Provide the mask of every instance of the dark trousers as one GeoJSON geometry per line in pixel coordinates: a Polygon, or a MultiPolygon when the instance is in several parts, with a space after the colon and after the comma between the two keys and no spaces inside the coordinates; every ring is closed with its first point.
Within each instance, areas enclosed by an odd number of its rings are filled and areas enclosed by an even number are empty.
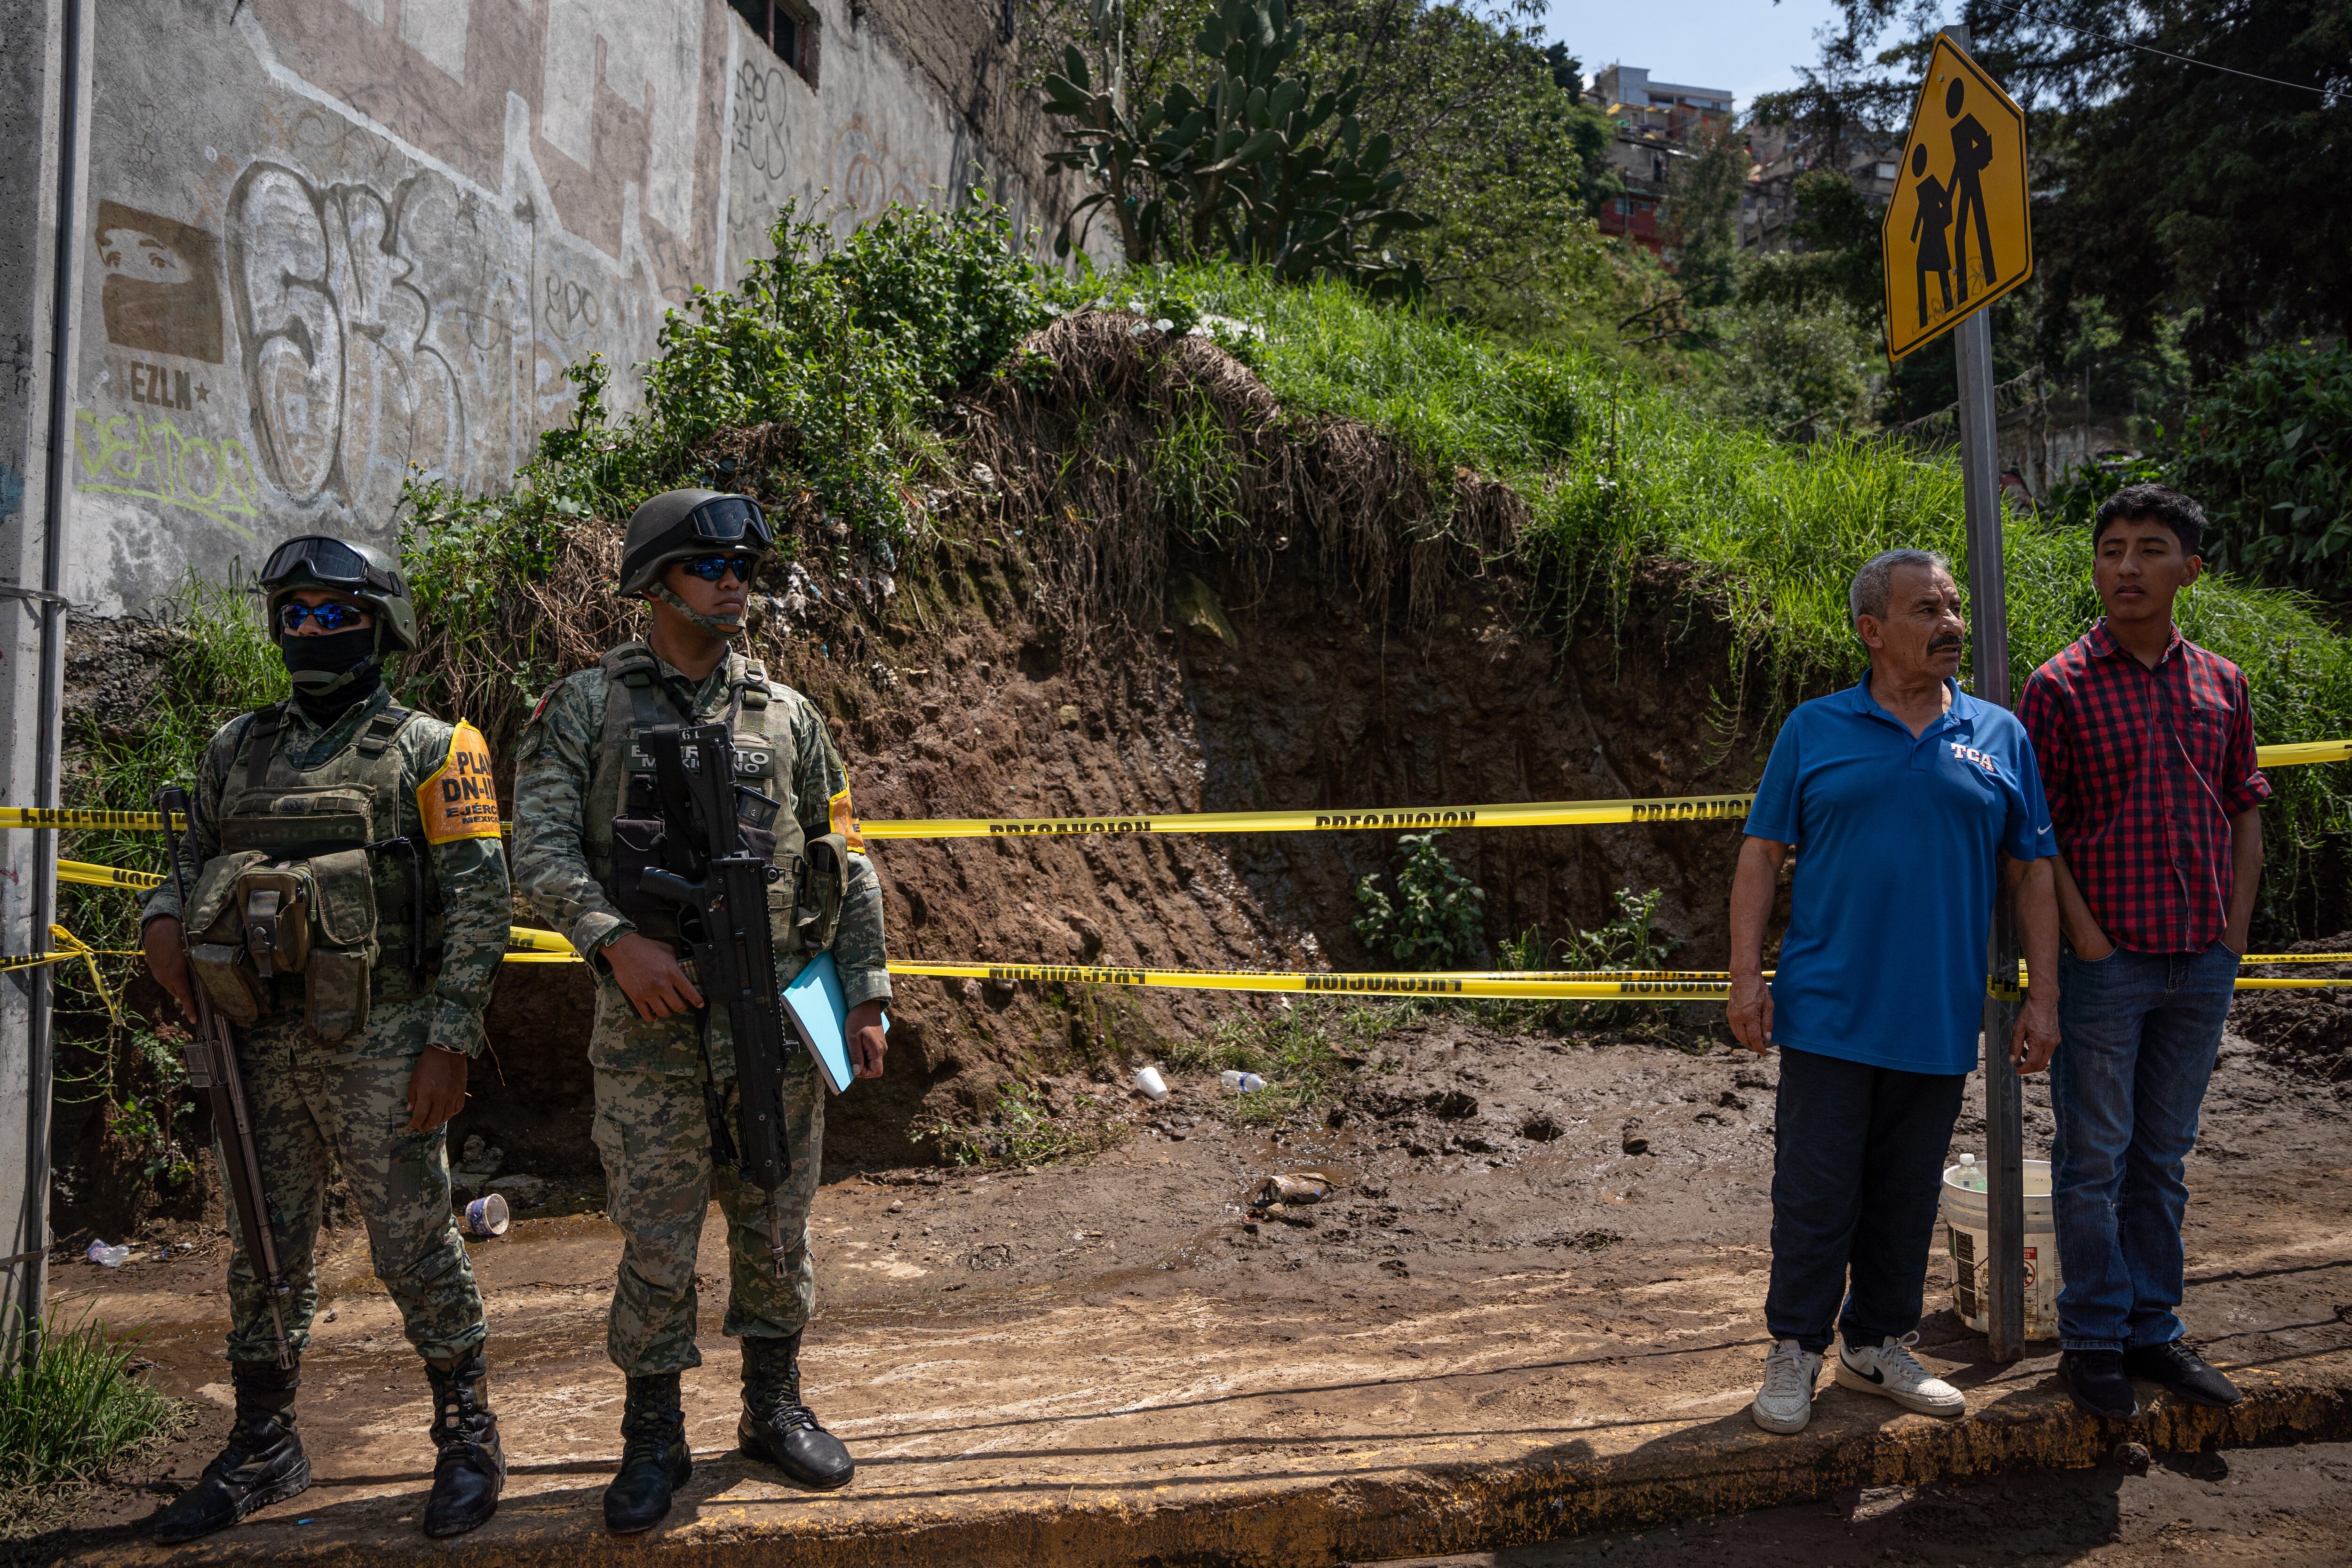
{"type": "Polygon", "coordinates": [[[1944,1163],[1968,1075],[1922,1074],[1871,1066],[1783,1047],[1777,1098],[1771,1272],[1766,1307],[1769,1330],[1776,1342],[1794,1338],[1808,1352],[1823,1353],[1838,1331],[1850,1346],[1874,1345],[1911,1332],[1921,1318],[1925,1273],[1935,1225],[1944,1163]]]}

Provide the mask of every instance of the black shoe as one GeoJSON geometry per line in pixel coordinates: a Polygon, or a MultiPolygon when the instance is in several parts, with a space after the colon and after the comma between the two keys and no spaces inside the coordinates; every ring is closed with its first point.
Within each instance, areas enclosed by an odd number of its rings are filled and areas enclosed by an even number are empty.
{"type": "Polygon", "coordinates": [[[236,1415],[226,1444],[194,1486],[152,1517],[152,1539],[163,1544],[186,1542],[236,1523],[252,1511],[295,1496],[309,1488],[311,1474],[295,1424],[294,1404],[299,1383],[299,1365],[283,1369],[270,1363],[231,1363],[231,1376],[236,1396],[236,1415]]]}
{"type": "Polygon", "coordinates": [[[691,1473],[690,1451],[684,1438],[678,1373],[629,1377],[622,1432],[625,1441],[620,1470],[603,1496],[607,1526],[617,1533],[635,1533],[651,1528],[669,1512],[675,1490],[685,1484],[691,1473]]]}
{"type": "Polygon", "coordinates": [[[2062,1352],[2059,1372],[2068,1394],[2082,1410],[2103,1418],[2126,1420],[2137,1417],[2141,1411],[2126,1369],[2123,1352],[2116,1351],[2069,1351],[2062,1352]]]}
{"type": "Polygon", "coordinates": [[[486,1403],[486,1364],[478,1348],[446,1370],[427,1363],[426,1372],[434,1391],[436,1411],[431,1436],[438,1451],[431,1492],[424,1515],[424,1533],[436,1539],[464,1534],[487,1522],[496,1511],[506,1472],[496,1417],[486,1403]]]}
{"type": "Polygon", "coordinates": [[[2161,1345],[2132,1348],[2121,1353],[2123,1369],[2131,1375],[2156,1381],[2188,1403],[2220,1408],[2235,1407],[2244,1395],[2227,1377],[2209,1364],[2182,1339],[2161,1345]]]}
{"type": "Polygon", "coordinates": [[[746,1337],[741,1340],[744,1412],[739,1422],[739,1445],[747,1455],[772,1463],[802,1487],[829,1490],[846,1486],[856,1474],[854,1461],[841,1440],[822,1427],[814,1413],[801,1402],[797,1357],[799,1334],[779,1338],[746,1337]]]}

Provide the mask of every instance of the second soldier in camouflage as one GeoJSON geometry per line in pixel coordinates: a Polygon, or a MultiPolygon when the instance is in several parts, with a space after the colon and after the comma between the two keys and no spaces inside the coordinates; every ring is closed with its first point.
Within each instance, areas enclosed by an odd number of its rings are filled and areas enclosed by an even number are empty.
{"type": "MultiPolygon", "coordinates": [[[[518,887],[593,964],[598,998],[591,1049],[596,1091],[595,1141],[607,1172],[609,1214],[626,1239],[608,1328],[608,1353],[628,1380],[622,1468],[604,1496],[608,1525],[630,1532],[658,1522],[690,1469],[679,1403],[679,1373],[698,1364],[695,1266],[706,1205],[715,1196],[728,1220],[730,1300],[721,1331],[740,1341],[743,1359],[742,1447],[805,1486],[845,1486],[855,1472],[848,1452],[801,1401],[797,1351],[814,1300],[806,1223],[822,1159],[823,1098],[814,1060],[796,1051],[786,1067],[783,1100],[792,1170],[779,1200],[793,1248],[780,1278],[766,1233],[770,1197],[714,1160],[703,1085],[717,1083],[724,1117],[734,1117],[736,1062],[724,1008],[707,1007],[679,962],[675,916],[623,895],[614,853],[655,810],[648,760],[634,737],[650,726],[723,721],[732,729],[740,781],[782,802],[774,861],[787,888],[803,844],[833,832],[848,838],[848,875],[832,952],[848,1008],[848,1047],[859,1076],[879,1076],[884,1050],[880,1006],[889,997],[879,883],[856,837],[845,773],[814,707],[728,645],[740,630],[750,581],[771,542],[765,520],[748,499],[688,489],[658,496],[637,510],[625,533],[621,593],[651,601],[649,638],[623,646],[546,694],[521,734],[518,761],[514,868],[518,887]]],[[[779,989],[811,959],[782,921],[774,962],[779,989]]]]}

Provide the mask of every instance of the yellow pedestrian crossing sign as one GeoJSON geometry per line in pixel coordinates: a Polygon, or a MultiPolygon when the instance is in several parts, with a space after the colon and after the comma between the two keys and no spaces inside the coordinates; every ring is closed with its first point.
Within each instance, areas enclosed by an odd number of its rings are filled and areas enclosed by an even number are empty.
{"type": "Polygon", "coordinates": [[[1933,341],[1961,320],[2027,281],[2032,271],[2024,112],[1948,36],[1937,37],[1882,229],[1888,356],[1895,362],[1933,341]]]}

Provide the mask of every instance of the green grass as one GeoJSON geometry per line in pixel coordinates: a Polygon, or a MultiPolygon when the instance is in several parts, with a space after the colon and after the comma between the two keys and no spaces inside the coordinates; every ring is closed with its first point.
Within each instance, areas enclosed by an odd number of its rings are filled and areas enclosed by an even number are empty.
{"type": "Polygon", "coordinates": [[[0,1377],[0,1521],[48,1515],[59,1489],[99,1480],[124,1458],[185,1427],[190,1407],[153,1388],[129,1368],[135,1358],[140,1336],[113,1337],[103,1321],[87,1318],[69,1325],[51,1324],[42,1335],[41,1353],[32,1369],[17,1368],[0,1377]]]}
{"type": "Polygon", "coordinates": [[[1378,1039],[1413,1011],[1411,1002],[1346,1005],[1321,998],[1312,998],[1263,1012],[1239,1012],[1221,1020],[1209,1035],[1179,1040],[1164,1059],[1172,1070],[1191,1074],[1214,1074],[1229,1068],[1255,1072],[1266,1080],[1265,1089],[1247,1094],[1230,1093],[1223,1102],[1229,1120],[1243,1125],[1276,1124],[1313,1113],[1334,1100],[1356,1051],[1378,1039]]]}
{"type": "MultiPolygon", "coordinates": [[[[1878,440],[1836,439],[1802,447],[1706,418],[1687,394],[1627,375],[1612,362],[1514,346],[1423,311],[1378,305],[1336,283],[1290,287],[1229,268],[1132,273],[1112,291],[1117,301],[1179,302],[1263,327],[1245,356],[1291,414],[1360,419],[1389,432],[1441,473],[1465,465],[1514,484],[1534,512],[1515,564],[1540,588],[1535,602],[1556,626],[1583,607],[1619,608],[1638,561],[1661,557],[1686,563],[1737,630],[1736,668],[1724,671],[1717,718],[1768,734],[1790,705],[1857,679],[1866,664],[1846,618],[1849,575],[1872,553],[1898,545],[1942,550],[1967,581],[1962,488],[1956,460],[1878,440]]],[[[2311,741],[2352,735],[2352,646],[2296,595],[2210,574],[2186,596],[2179,616],[2186,636],[2238,663],[2248,678],[2260,742],[2311,741]]],[[[2096,618],[2086,531],[2011,511],[2004,535],[2012,689],[2096,618]]],[[[2339,764],[2279,770],[2277,801],[2267,812],[2266,925],[2282,931],[2285,908],[2334,869],[2315,852],[2352,844],[2352,770],[2339,764]]]]}

